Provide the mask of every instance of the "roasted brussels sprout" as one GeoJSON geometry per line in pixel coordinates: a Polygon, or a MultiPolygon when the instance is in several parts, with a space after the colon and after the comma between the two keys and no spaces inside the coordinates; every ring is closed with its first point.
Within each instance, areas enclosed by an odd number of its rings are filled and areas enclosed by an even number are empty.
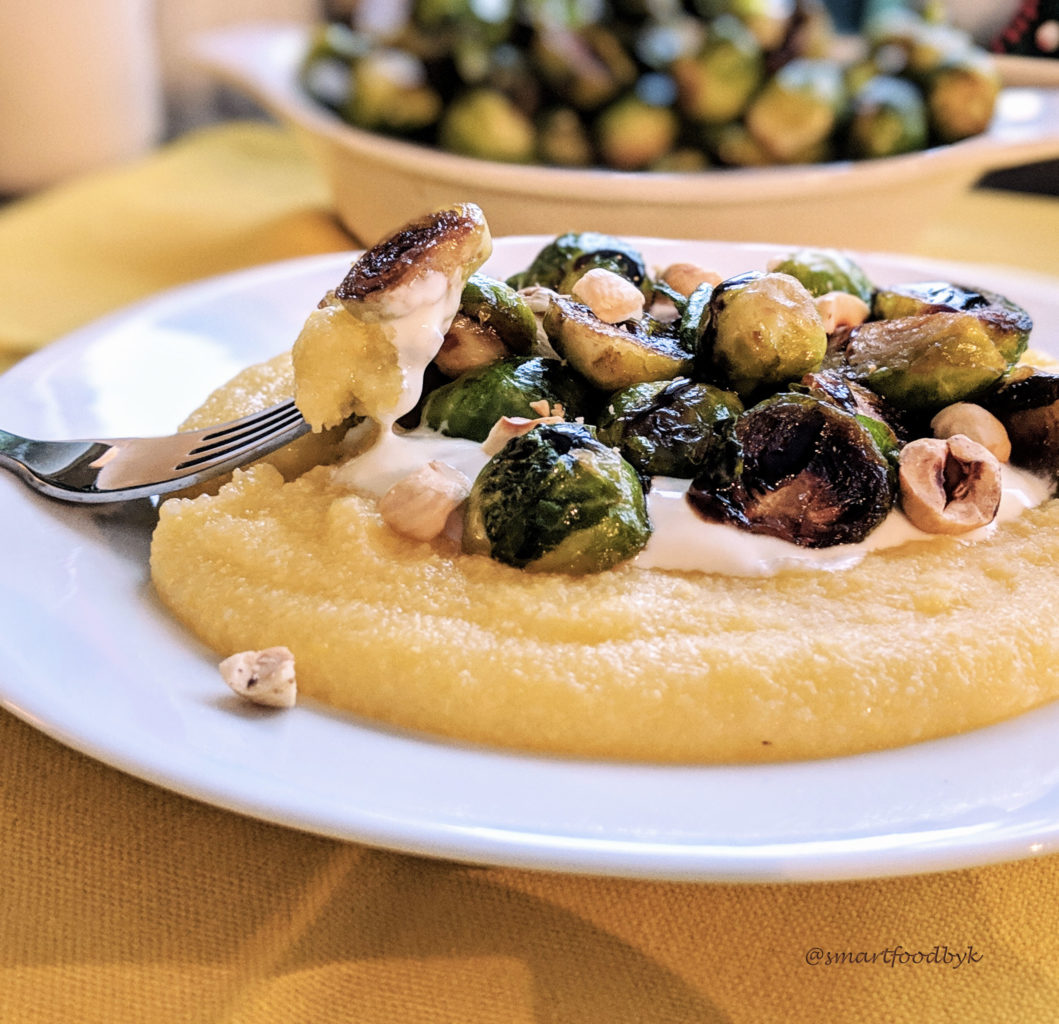
{"type": "Polygon", "coordinates": [[[733,121],[741,115],[764,78],[765,64],[763,52],[756,38],[742,22],[733,16],[724,14],[709,25],[704,45],[696,55],[680,58],[673,63],[672,72],[677,84],[680,110],[690,121],[710,125],[718,125],[733,121]]]}
{"type": "Polygon", "coordinates": [[[748,107],[744,121],[751,135],[779,162],[801,161],[818,147],[827,144],[844,112],[848,102],[844,79],[840,68],[832,61],[801,58],[784,65],[768,80],[748,107]]]}
{"type": "Polygon", "coordinates": [[[480,273],[474,273],[468,280],[461,297],[460,312],[495,331],[507,348],[516,353],[528,353],[536,336],[536,318],[524,298],[504,282],[480,273]]]}
{"type": "Polygon", "coordinates": [[[527,269],[508,278],[507,283],[516,289],[538,286],[568,291],[571,284],[587,270],[597,267],[612,270],[643,289],[649,276],[643,256],[624,241],[608,235],[592,232],[570,232],[558,236],[540,251],[527,269]]]}
{"type": "Polygon", "coordinates": [[[906,413],[896,408],[879,395],[836,370],[822,370],[805,376],[792,390],[803,391],[815,398],[834,403],[844,410],[858,417],[864,425],[868,427],[883,453],[890,457],[901,445],[914,438],[916,428],[906,413]]]}
{"type": "Polygon", "coordinates": [[[594,129],[597,148],[606,164],[620,170],[642,170],[652,165],[672,149],[679,132],[679,121],[674,111],[666,106],[651,103],[637,95],[631,94],[619,99],[605,109],[595,120],[594,129]]]}
{"type": "Polygon", "coordinates": [[[911,82],[894,76],[878,75],[864,84],[853,97],[851,118],[847,131],[849,155],[856,159],[873,159],[925,149],[929,140],[929,129],[925,99],[920,90],[911,82]]]}
{"type": "Polygon", "coordinates": [[[588,307],[566,296],[556,296],[543,317],[543,327],[557,352],[591,383],[601,389],[611,391],[640,382],[670,379],[691,370],[693,363],[692,355],[680,345],[674,333],[667,333],[667,327],[648,316],[621,324],[608,324],[596,317],[588,307]]]}
{"type": "Polygon", "coordinates": [[[454,377],[511,353],[528,354],[536,338],[537,324],[536,317],[524,298],[507,284],[476,272],[469,279],[463,290],[460,307],[446,333],[442,346],[435,358],[436,365],[446,376],[454,377]]]}
{"type": "Polygon", "coordinates": [[[1000,89],[1000,79],[989,55],[983,52],[975,51],[965,53],[948,60],[930,74],[926,86],[927,108],[931,130],[936,139],[943,143],[949,143],[983,133],[988,127],[992,119],[1000,89]]]}
{"type": "Polygon", "coordinates": [[[1025,366],[1020,366],[1014,369],[996,386],[976,401],[1000,420],[1007,432],[1011,447],[1011,461],[1037,472],[1059,475],[1059,374],[1025,366]]]}
{"type": "Polygon", "coordinates": [[[833,291],[840,291],[852,294],[870,304],[875,289],[871,281],[858,264],[846,254],[834,249],[800,249],[770,264],[770,271],[792,275],[814,296],[818,297],[833,291]]]}
{"type": "Polygon", "coordinates": [[[727,15],[735,16],[746,25],[755,36],[762,49],[768,51],[776,50],[782,45],[787,34],[790,21],[796,14],[797,0],[695,0],[694,5],[703,16],[712,19],[727,15]]]}
{"type": "Polygon", "coordinates": [[[487,555],[499,561],[531,571],[583,574],[604,571],[635,555],[646,543],[650,534],[645,495],[635,470],[615,450],[595,439],[590,428],[574,423],[540,425],[507,443],[480,472],[467,499],[463,544],[466,553],[487,555]]]}
{"type": "Polygon", "coordinates": [[[369,51],[371,43],[363,34],[355,32],[348,24],[331,23],[320,26],[313,32],[309,47],[299,69],[299,80],[308,93],[319,102],[337,112],[342,112],[348,100],[353,63],[369,51]]]}
{"type": "Polygon", "coordinates": [[[576,30],[542,24],[533,37],[531,49],[534,64],[543,79],[562,102],[582,111],[595,110],[614,99],[635,81],[637,70],[635,62],[611,33],[598,26],[586,26],[576,30]]]}
{"type": "Polygon", "coordinates": [[[998,294],[943,282],[925,282],[898,285],[878,290],[872,303],[873,316],[886,319],[916,314],[943,311],[967,311],[979,320],[1003,357],[1009,364],[1013,364],[1025,351],[1032,328],[1032,319],[1022,307],[998,294]]]}
{"type": "Polygon", "coordinates": [[[598,435],[601,441],[614,447],[644,476],[662,475],[690,479],[710,464],[734,458],[734,425],[743,408],[738,396],[709,384],[678,378],[674,380],[637,384],[616,392],[599,420],[598,435]]]}
{"type": "Polygon", "coordinates": [[[680,296],[683,301],[676,299],[675,304],[679,313],[677,328],[677,340],[681,347],[694,356],[699,352],[710,323],[712,313],[711,300],[714,288],[711,284],[705,283],[696,288],[686,299],[680,296]]]}
{"type": "Polygon", "coordinates": [[[751,532],[772,535],[805,547],[821,547],[860,542],[885,519],[894,501],[895,477],[892,465],[878,447],[871,433],[855,416],[826,401],[800,394],[779,394],[749,409],[737,422],[736,435],[743,461],[728,482],[708,472],[694,479],[687,496],[692,505],[704,518],[731,523],[751,532]]]}
{"type": "Polygon", "coordinates": [[[980,319],[967,312],[935,312],[867,322],[851,331],[844,353],[845,364],[857,379],[899,407],[910,410],[929,411],[955,402],[974,398],[1000,379],[1009,365],[980,319]]]}
{"type": "Polygon", "coordinates": [[[402,134],[414,132],[435,121],[441,112],[442,98],[428,82],[425,68],[419,59],[406,51],[393,48],[379,48],[354,61],[345,113],[350,122],[365,129],[402,134]]]}
{"type": "Polygon", "coordinates": [[[438,127],[439,141],[444,148],[467,156],[512,163],[529,162],[534,156],[536,144],[535,128],[531,120],[502,91],[486,88],[480,88],[456,97],[444,112],[438,127]]]}
{"type": "Polygon", "coordinates": [[[578,113],[569,107],[559,107],[547,111],[540,115],[538,126],[538,152],[545,163],[561,166],[580,167],[591,165],[594,159],[594,152],[589,135],[578,113]]]}
{"type": "Polygon", "coordinates": [[[433,391],[426,399],[423,411],[423,424],[444,434],[483,442],[498,419],[505,416],[536,418],[541,414],[532,404],[546,401],[551,409],[560,404],[565,416],[571,419],[584,414],[589,391],[573,372],[556,360],[537,357],[509,356],[463,374],[433,391]]]}
{"type": "Polygon", "coordinates": [[[699,355],[700,376],[709,377],[715,373],[743,399],[763,390],[773,390],[820,367],[827,350],[827,335],[811,294],[796,278],[784,273],[763,273],[754,271],[725,280],[714,289],[710,300],[711,317],[703,347],[699,355]]]}

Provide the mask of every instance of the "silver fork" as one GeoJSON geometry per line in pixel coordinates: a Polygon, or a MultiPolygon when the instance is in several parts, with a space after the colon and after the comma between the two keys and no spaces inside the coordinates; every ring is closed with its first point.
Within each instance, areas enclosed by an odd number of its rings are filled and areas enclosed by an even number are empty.
{"type": "Polygon", "coordinates": [[[293,441],[310,429],[291,399],[223,425],[158,437],[42,441],[23,437],[0,429],[0,466],[11,470],[32,488],[51,497],[78,503],[119,502],[171,492],[244,465],[293,441]]]}

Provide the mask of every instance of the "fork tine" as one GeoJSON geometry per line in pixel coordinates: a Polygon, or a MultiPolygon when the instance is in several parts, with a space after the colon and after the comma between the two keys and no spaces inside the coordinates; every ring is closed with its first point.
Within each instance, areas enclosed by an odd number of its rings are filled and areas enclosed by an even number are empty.
{"type": "Polygon", "coordinates": [[[179,470],[205,464],[217,459],[223,459],[273,434],[279,435],[294,428],[300,428],[303,422],[301,414],[291,401],[242,420],[211,429],[202,435],[198,443],[188,448],[187,457],[174,468],[179,470]]]}
{"type": "Polygon", "coordinates": [[[187,456],[174,466],[175,471],[201,470],[213,465],[240,458],[245,451],[257,448],[262,440],[271,439],[268,446],[261,449],[263,455],[268,450],[274,450],[305,432],[309,428],[292,401],[254,416],[213,429],[203,435],[199,443],[189,448],[187,456]]]}

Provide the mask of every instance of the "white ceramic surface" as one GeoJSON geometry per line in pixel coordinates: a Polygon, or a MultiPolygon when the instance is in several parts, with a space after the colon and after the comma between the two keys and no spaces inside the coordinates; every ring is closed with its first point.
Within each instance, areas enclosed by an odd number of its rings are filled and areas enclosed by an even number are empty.
{"type": "Polygon", "coordinates": [[[297,67],[306,48],[307,29],[292,26],[252,25],[204,36],[196,44],[200,61],[220,78],[246,92],[298,131],[330,182],[338,215],[359,241],[369,245],[414,215],[462,198],[480,203],[497,235],[588,230],[656,236],[790,242],[898,250],[907,248],[947,200],[973,184],[985,171],[1059,155],[1059,90],[1006,89],[989,133],[954,145],[878,161],[672,174],[561,169],[485,162],[425,148],[354,129],[309,99],[297,84],[297,67]]]}
{"type": "MultiPolygon", "coordinates": [[[[1059,703],[968,735],[883,753],[817,762],[747,767],[651,766],[529,756],[466,746],[375,726],[303,701],[291,712],[271,713],[242,704],[223,686],[214,657],[165,614],[150,590],[147,565],[150,517],[130,510],[118,515],[48,502],[0,472],[0,514],[5,540],[0,586],[0,704],[65,744],[144,779],[210,803],[280,824],[402,851],[482,863],[651,878],[750,881],[854,878],[952,868],[1059,851],[1059,703]]],[[[236,369],[286,348],[320,295],[344,274],[349,257],[328,255],[264,267],[175,290],[88,327],[20,363],[0,379],[0,424],[9,429],[43,437],[164,432],[236,369]]],[[[995,269],[952,266],[880,256],[862,259],[875,280],[954,278],[993,287],[1024,303],[1038,321],[1035,344],[1059,353],[1059,282],[995,269]]],[[[644,253],[658,263],[682,254],[727,273],[763,266],[776,247],[643,242],[644,253]]],[[[487,269],[501,276],[524,265],[545,239],[501,240],[487,269]]]]}

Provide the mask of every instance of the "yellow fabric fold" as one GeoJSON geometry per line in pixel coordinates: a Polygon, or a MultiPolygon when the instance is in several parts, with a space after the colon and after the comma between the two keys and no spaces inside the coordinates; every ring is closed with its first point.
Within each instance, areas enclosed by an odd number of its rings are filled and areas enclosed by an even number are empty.
{"type": "Polygon", "coordinates": [[[270,124],[247,122],[206,129],[126,166],[97,173],[0,208],[0,369],[27,353],[93,319],[164,288],[240,268],[305,254],[354,248],[356,244],[330,213],[328,190],[305,153],[291,136],[270,124]]]}
{"type": "MultiPolygon", "coordinates": [[[[456,865],[361,847],[264,824],[175,795],[74,752],[0,710],[0,1021],[18,1024],[315,1024],[348,1021],[358,1024],[758,1024],[1002,1022],[1052,1024],[1059,1001],[1059,859],[1054,855],[941,874],[851,882],[743,885],[647,882],[456,865]]],[[[132,165],[71,183],[0,210],[0,351],[9,361],[106,312],[167,286],[252,264],[355,245],[329,215],[326,185],[293,138],[274,125],[232,124],[198,133],[132,165]]],[[[978,192],[961,200],[924,236],[920,254],[1019,265],[1059,275],[1059,201],[978,192]]]]}

